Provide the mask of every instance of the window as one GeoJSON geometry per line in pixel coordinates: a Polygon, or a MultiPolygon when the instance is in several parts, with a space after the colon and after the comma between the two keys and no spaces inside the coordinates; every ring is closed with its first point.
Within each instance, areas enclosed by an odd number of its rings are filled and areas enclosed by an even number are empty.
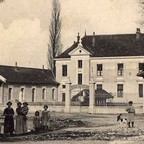
{"type": "Polygon", "coordinates": [[[66,87],[66,85],[62,85],[62,89],[65,89],[66,87]]]}
{"type": "Polygon", "coordinates": [[[123,74],[123,65],[124,64],[120,63],[116,66],[118,66],[118,76],[122,76],[123,74]]]}
{"type": "Polygon", "coordinates": [[[143,84],[139,84],[139,97],[143,97],[143,84]]]}
{"type": "Polygon", "coordinates": [[[32,102],[36,101],[35,100],[36,93],[36,89],[34,88],[32,88],[32,102]]]}
{"type": "Polygon", "coordinates": [[[97,90],[102,90],[102,84],[97,84],[97,90]]]}
{"type": "Polygon", "coordinates": [[[67,76],[67,65],[62,65],[62,76],[67,76]]]}
{"type": "Polygon", "coordinates": [[[55,98],[55,89],[53,87],[52,92],[52,100],[56,99],[55,98]]]}
{"type": "Polygon", "coordinates": [[[142,72],[144,69],[144,63],[139,63],[139,72],[142,72]]]}
{"type": "Polygon", "coordinates": [[[20,91],[20,97],[21,101],[24,100],[24,88],[21,88],[20,91]]]}
{"type": "Polygon", "coordinates": [[[65,102],[65,93],[62,93],[62,102],[65,102]]]}
{"type": "Polygon", "coordinates": [[[78,74],[78,84],[82,84],[82,74],[78,74]]]}
{"type": "Polygon", "coordinates": [[[97,64],[97,76],[102,76],[103,75],[102,70],[103,72],[103,68],[102,64],[97,64]]]}
{"type": "Polygon", "coordinates": [[[123,84],[118,84],[117,87],[117,97],[123,97],[123,84]]]}
{"type": "Polygon", "coordinates": [[[9,92],[8,95],[8,100],[12,100],[12,88],[9,88],[8,91],[9,92]]]}
{"type": "Polygon", "coordinates": [[[82,60],[78,60],[78,68],[82,68],[82,60]]]}
{"type": "Polygon", "coordinates": [[[45,100],[46,98],[46,89],[44,87],[42,90],[42,99],[45,100]]]}

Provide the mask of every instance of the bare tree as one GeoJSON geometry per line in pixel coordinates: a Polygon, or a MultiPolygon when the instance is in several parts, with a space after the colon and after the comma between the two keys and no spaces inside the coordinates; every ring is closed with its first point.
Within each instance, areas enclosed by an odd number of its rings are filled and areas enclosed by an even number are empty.
{"type": "Polygon", "coordinates": [[[54,75],[55,75],[56,68],[56,64],[54,60],[55,57],[60,54],[62,49],[61,38],[61,19],[60,15],[61,11],[61,8],[59,0],[53,0],[52,5],[52,11],[51,20],[49,28],[49,36],[48,51],[47,56],[48,64],[54,75]]]}
{"type": "Polygon", "coordinates": [[[137,20],[139,26],[142,27],[144,26],[144,0],[138,0],[138,3],[140,8],[138,12],[140,14],[138,18],[138,22],[137,20]]]}

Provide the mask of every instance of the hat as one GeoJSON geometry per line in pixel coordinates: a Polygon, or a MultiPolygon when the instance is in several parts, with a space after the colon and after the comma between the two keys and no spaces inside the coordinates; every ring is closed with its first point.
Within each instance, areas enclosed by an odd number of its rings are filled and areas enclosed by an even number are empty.
{"type": "Polygon", "coordinates": [[[22,104],[21,102],[18,102],[17,105],[22,104]]]}
{"type": "Polygon", "coordinates": [[[48,105],[44,105],[44,109],[45,107],[48,108],[48,105]]]}
{"type": "Polygon", "coordinates": [[[129,104],[133,104],[133,101],[129,101],[129,104]]]}
{"type": "Polygon", "coordinates": [[[23,105],[26,104],[24,105],[28,105],[28,103],[26,102],[24,102],[23,105]]]}
{"type": "Polygon", "coordinates": [[[8,104],[12,105],[12,102],[8,101],[10,102],[7,102],[7,106],[8,104]]]}

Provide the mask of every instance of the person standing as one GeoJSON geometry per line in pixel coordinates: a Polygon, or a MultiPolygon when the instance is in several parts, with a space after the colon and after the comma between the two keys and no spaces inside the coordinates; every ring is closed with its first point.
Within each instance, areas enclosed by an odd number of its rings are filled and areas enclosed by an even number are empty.
{"type": "Polygon", "coordinates": [[[8,134],[12,135],[14,131],[14,120],[13,115],[14,117],[14,111],[12,107],[11,108],[12,104],[9,100],[9,102],[7,104],[8,107],[4,109],[4,110],[3,114],[5,118],[4,119],[4,134],[8,135],[6,134],[10,135],[8,134]]]}
{"type": "Polygon", "coordinates": [[[22,112],[22,106],[21,108],[22,103],[20,102],[18,102],[17,105],[16,111],[17,115],[16,120],[16,125],[15,132],[16,134],[20,134],[24,133],[23,128],[23,116],[21,110],[22,112]]]}
{"type": "Polygon", "coordinates": [[[27,125],[27,115],[29,110],[28,105],[27,101],[26,103],[25,101],[23,104],[22,110],[21,108],[21,112],[23,117],[23,133],[27,133],[28,130],[27,125]]]}
{"type": "Polygon", "coordinates": [[[133,106],[133,102],[131,101],[129,101],[128,105],[126,109],[126,110],[128,113],[128,114],[127,120],[128,124],[129,129],[131,126],[134,127],[134,122],[135,112],[135,108],[133,106]]]}
{"type": "Polygon", "coordinates": [[[33,119],[33,123],[35,131],[35,132],[39,132],[41,127],[41,119],[39,111],[37,111],[36,110],[35,115],[33,119]]]}
{"type": "Polygon", "coordinates": [[[44,131],[47,131],[49,126],[50,115],[48,109],[48,105],[44,105],[44,110],[42,111],[41,118],[41,124],[44,131]]]}

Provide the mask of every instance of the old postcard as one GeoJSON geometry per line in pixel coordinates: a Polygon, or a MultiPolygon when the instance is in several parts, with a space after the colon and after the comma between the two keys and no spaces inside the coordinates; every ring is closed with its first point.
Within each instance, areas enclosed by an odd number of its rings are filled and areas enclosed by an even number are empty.
{"type": "Polygon", "coordinates": [[[144,80],[144,20],[144,0],[0,0],[0,142],[7,143],[12,143],[47,144],[45,143],[56,144],[60,143],[68,144],[91,143],[102,144],[142,144],[144,140],[144,127],[143,125],[144,119],[143,115],[144,111],[144,90],[143,86],[144,80]]]}

